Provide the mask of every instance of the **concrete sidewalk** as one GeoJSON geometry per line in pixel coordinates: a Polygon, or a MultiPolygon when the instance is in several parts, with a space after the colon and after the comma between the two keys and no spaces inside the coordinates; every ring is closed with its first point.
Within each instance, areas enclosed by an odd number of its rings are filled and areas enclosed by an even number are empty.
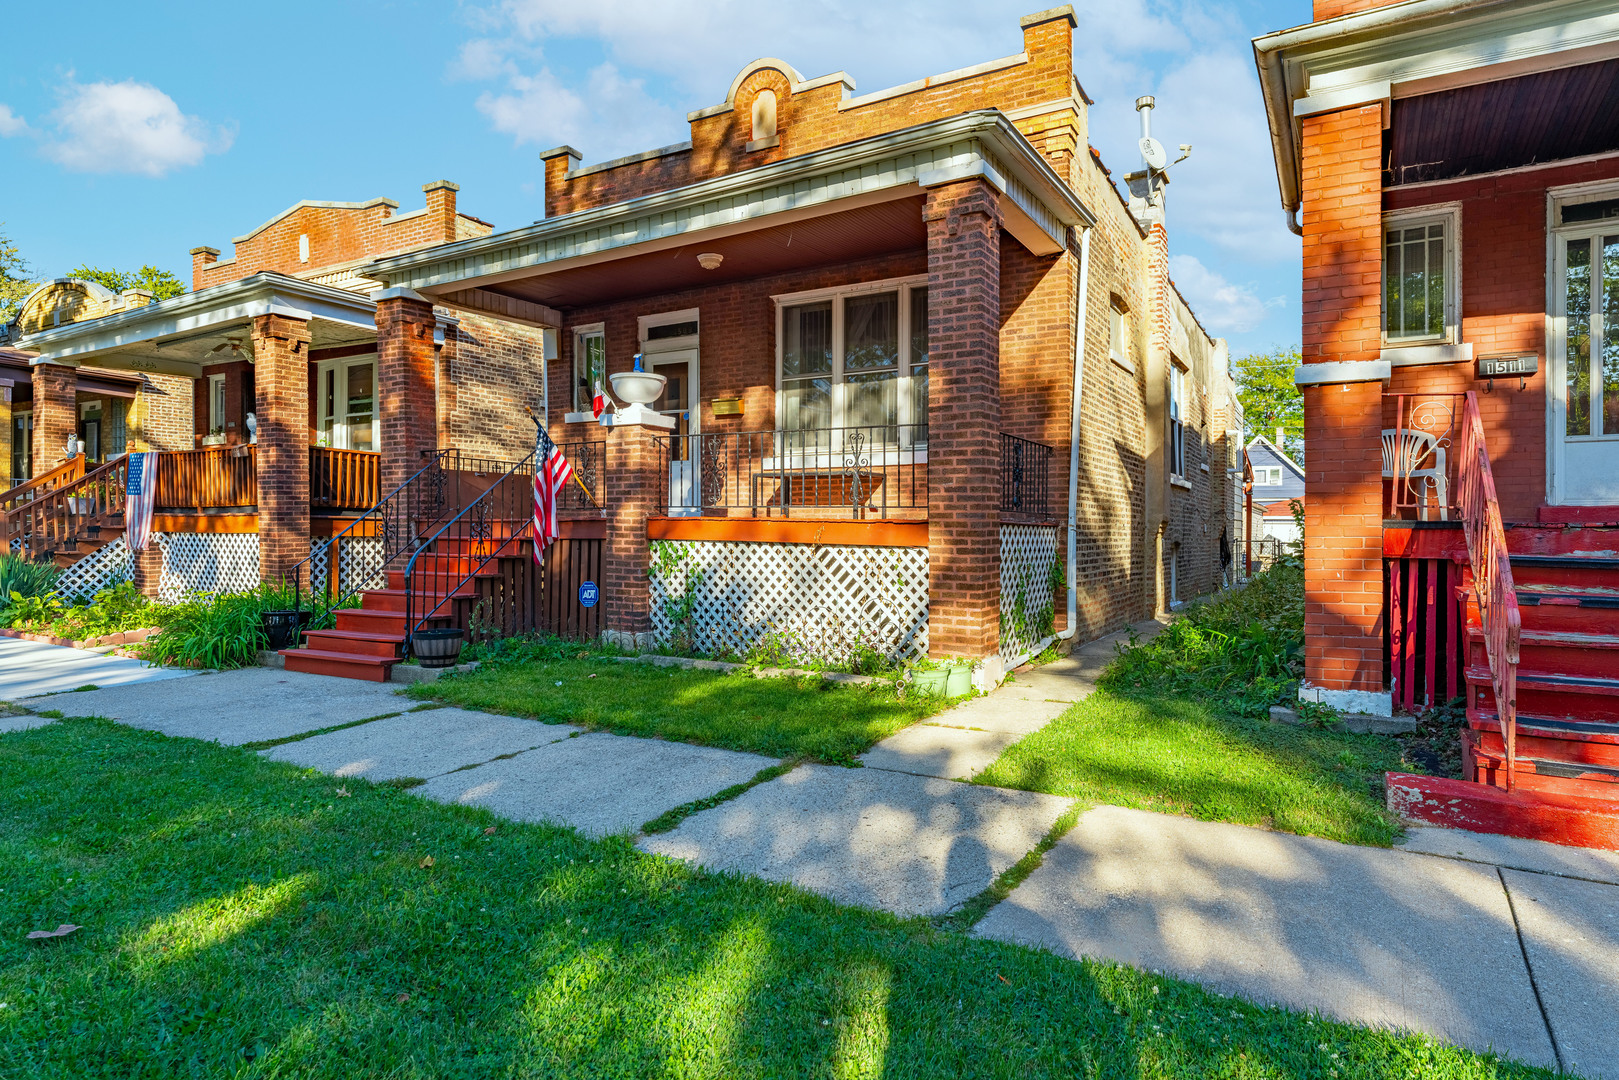
{"type": "MultiPolygon", "coordinates": [[[[1378,849],[1113,807],[1095,807],[1052,848],[1042,866],[976,925],[977,936],[1156,969],[1224,992],[1371,1025],[1414,1029],[1454,1043],[1600,1079],[1619,1077],[1619,854],[1415,827],[1401,849],[1378,849]]],[[[806,765],[688,818],[671,832],[638,838],[644,851],[793,884],[842,901],[915,916],[956,911],[1037,845],[1072,802],[1064,798],[957,783],[1090,692],[1119,634],[886,740],[866,755],[861,769],[806,765]]],[[[569,825],[589,835],[636,834],[649,819],[752,778],[771,758],[650,739],[634,739],[453,708],[420,708],[392,687],[260,668],[34,699],[26,706],[108,717],[156,731],[232,744],[288,739],[262,754],[340,777],[423,780],[414,793],[446,802],[484,806],[511,819],[569,825]]],[[[33,716],[0,722],[0,738],[38,723],[33,716]]]]}
{"type": "Polygon", "coordinates": [[[106,655],[111,649],[85,650],[0,636],[0,701],[15,701],[40,695],[64,693],[89,685],[97,687],[117,687],[190,677],[196,672],[149,665],[139,660],[106,655]]]}

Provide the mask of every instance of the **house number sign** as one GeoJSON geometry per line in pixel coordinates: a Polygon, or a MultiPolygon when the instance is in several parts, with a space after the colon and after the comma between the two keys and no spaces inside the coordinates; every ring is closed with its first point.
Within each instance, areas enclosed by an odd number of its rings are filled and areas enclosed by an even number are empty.
{"type": "Polygon", "coordinates": [[[1538,372],[1538,355],[1503,357],[1480,357],[1477,362],[1477,378],[1484,379],[1533,376],[1538,372]]]}
{"type": "Polygon", "coordinates": [[[579,587],[578,594],[580,604],[587,609],[593,607],[599,602],[599,590],[597,584],[592,581],[585,581],[579,587]]]}

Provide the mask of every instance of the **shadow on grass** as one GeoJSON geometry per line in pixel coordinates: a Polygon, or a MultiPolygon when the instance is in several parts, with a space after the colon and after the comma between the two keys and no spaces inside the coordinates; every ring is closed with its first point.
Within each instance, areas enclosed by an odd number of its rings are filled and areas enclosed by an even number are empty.
{"type": "MultiPolygon", "coordinates": [[[[0,738],[0,858],[9,870],[0,900],[0,926],[73,920],[86,930],[43,949],[7,933],[0,941],[0,1074],[36,1077],[353,1076],[1083,1076],[1334,1075],[1478,1076],[1488,1062],[1411,1037],[1369,1032],[1222,999],[1175,981],[942,932],[927,923],[840,907],[785,886],[713,874],[637,853],[623,839],[592,843],[565,829],[506,823],[483,812],[429,803],[383,785],[337,781],[241,751],[81,720],[0,738]]],[[[1498,1076],[1546,1075],[1504,1066],[1498,1076]]]]}

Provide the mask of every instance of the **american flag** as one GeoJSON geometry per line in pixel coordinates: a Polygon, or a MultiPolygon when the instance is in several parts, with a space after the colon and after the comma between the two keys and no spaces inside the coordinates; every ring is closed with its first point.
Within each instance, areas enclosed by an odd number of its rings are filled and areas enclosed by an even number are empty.
{"type": "Polygon", "coordinates": [[[127,471],[125,515],[126,519],[126,543],[131,551],[141,551],[147,546],[151,530],[156,480],[154,473],[157,454],[137,452],[127,454],[127,471]]]}
{"type": "Polygon", "coordinates": [[[546,548],[558,537],[556,505],[558,496],[573,477],[572,466],[544,429],[538,427],[534,457],[533,490],[533,517],[534,553],[536,562],[542,562],[546,548]]]}

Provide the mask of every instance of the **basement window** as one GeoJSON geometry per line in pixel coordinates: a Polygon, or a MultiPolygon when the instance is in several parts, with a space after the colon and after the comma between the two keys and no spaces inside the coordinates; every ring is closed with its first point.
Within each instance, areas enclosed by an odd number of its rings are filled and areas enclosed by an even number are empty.
{"type": "Polygon", "coordinates": [[[1453,209],[1436,213],[1429,208],[1419,213],[1386,216],[1384,222],[1383,295],[1384,343],[1398,345],[1450,342],[1454,340],[1456,298],[1458,294],[1457,239],[1459,216],[1453,209]]]}

